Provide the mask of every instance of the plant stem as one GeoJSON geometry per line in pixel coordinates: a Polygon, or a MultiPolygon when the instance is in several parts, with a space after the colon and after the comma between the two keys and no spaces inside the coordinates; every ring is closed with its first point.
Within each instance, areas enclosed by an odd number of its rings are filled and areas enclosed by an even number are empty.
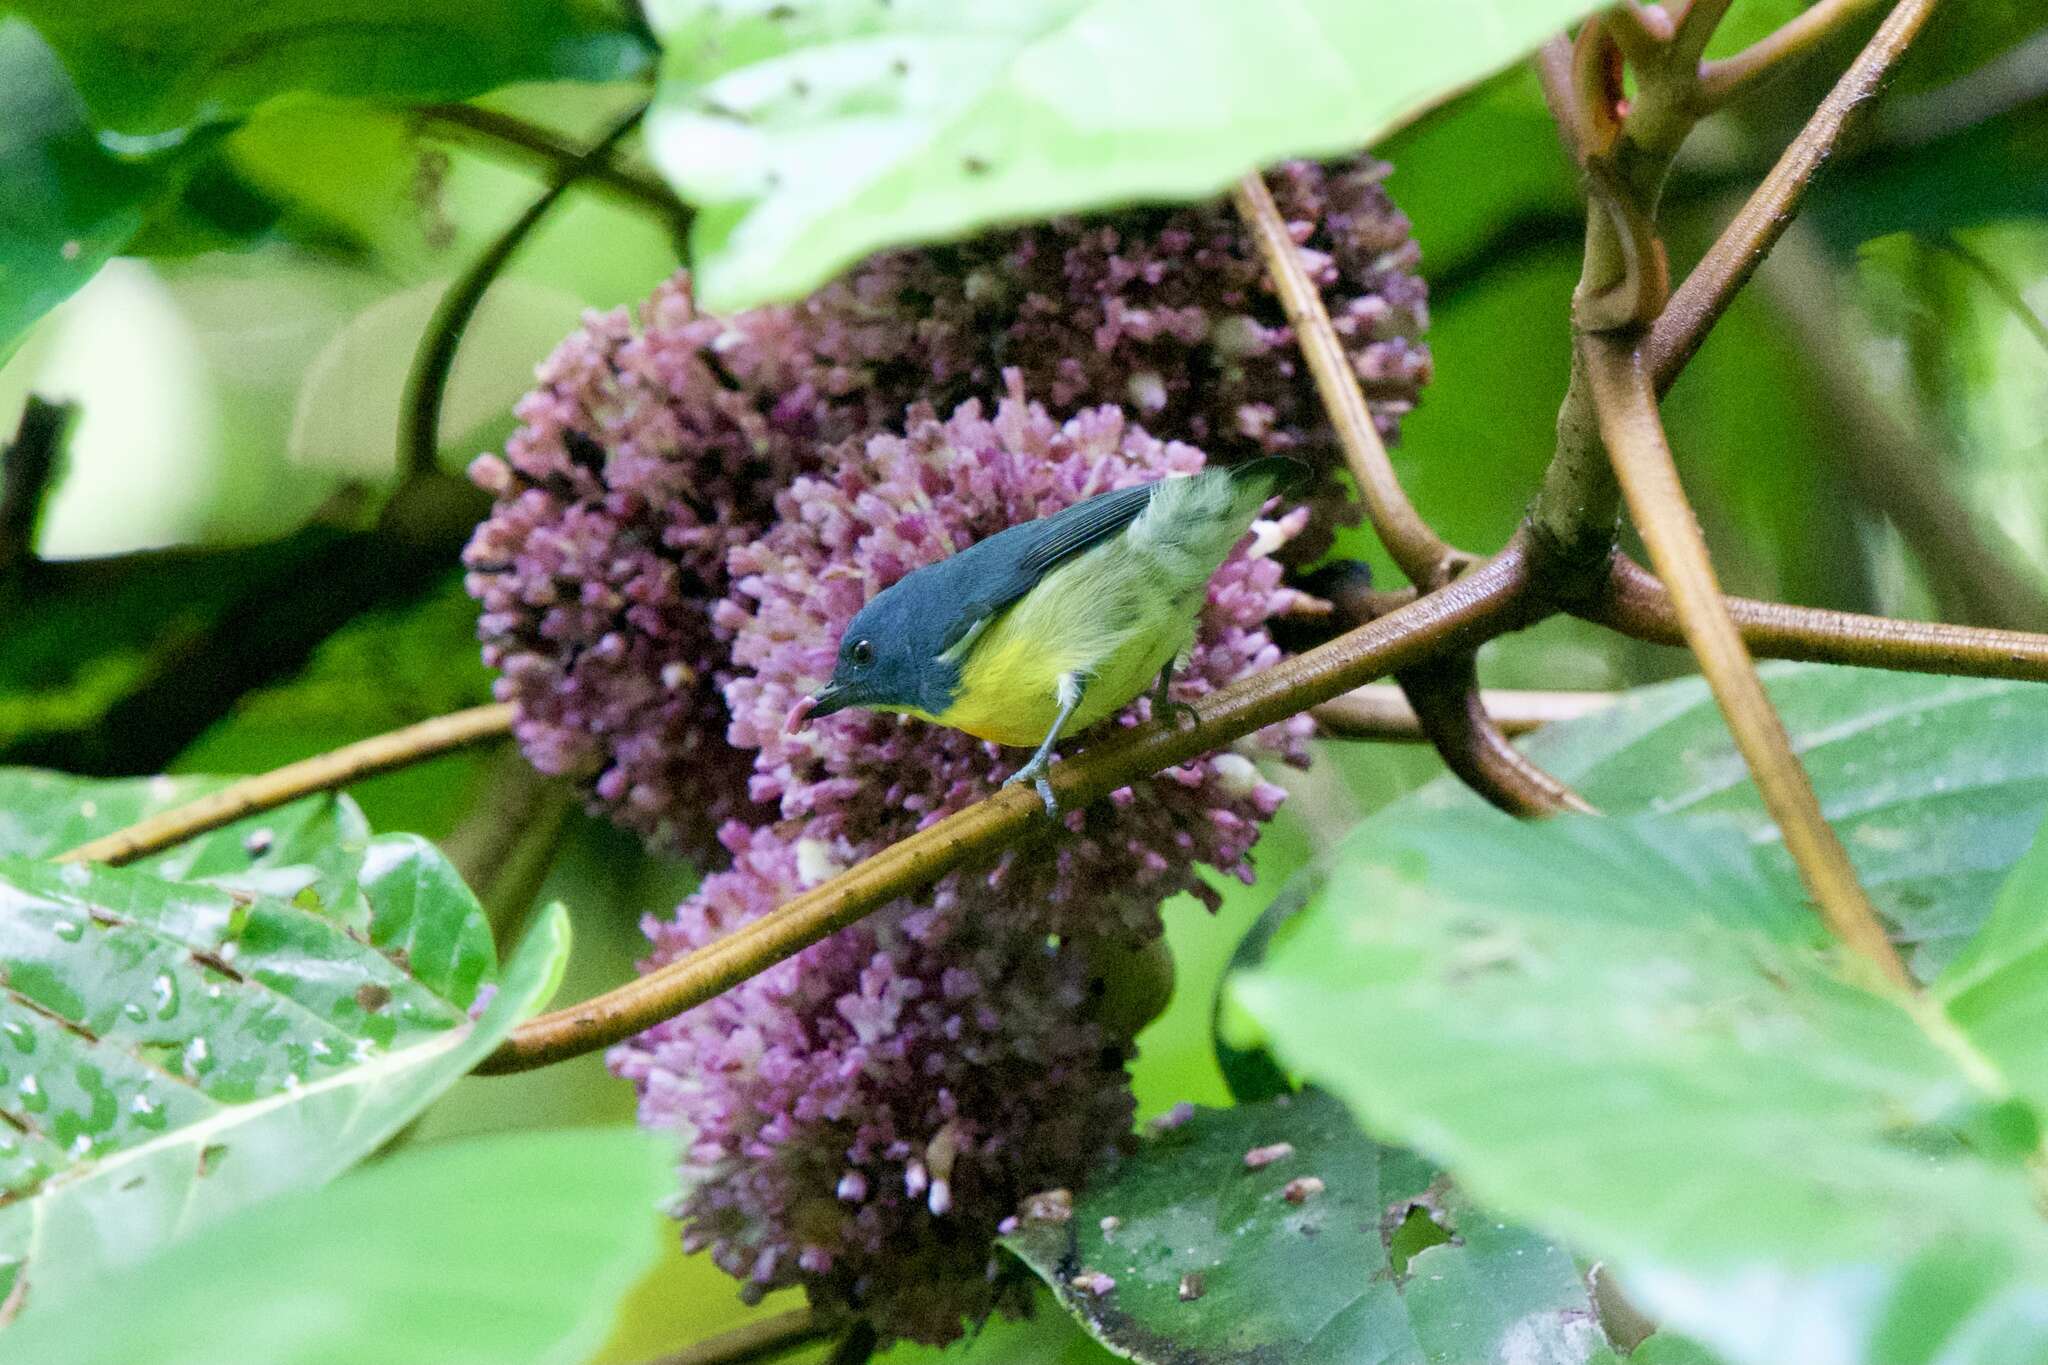
{"type": "Polygon", "coordinates": [[[537,771],[518,750],[509,746],[493,760],[479,785],[479,792],[454,828],[439,842],[444,853],[482,905],[495,942],[503,947],[518,940],[538,893],[554,863],[574,802],[567,783],[537,771]]]}
{"type": "MultiPolygon", "coordinates": [[[[555,131],[513,116],[471,104],[429,104],[414,110],[423,125],[436,131],[470,138],[517,152],[559,173],[570,169],[582,154],[555,131]]],[[[581,173],[583,179],[653,210],[673,226],[686,225],[692,212],[662,181],[607,160],[581,173]]]]}
{"type": "Polygon", "coordinates": [[[1643,350],[1647,369],[1660,393],[1667,389],[1698,348],[1713,325],[1789,225],[1819,172],[1833,156],[1845,135],[1866,121],[1888,78],[1932,14],[1939,0],[1901,0],[1741,209],[1676,291],[1654,324],[1643,350]]]}
{"type": "MultiPolygon", "coordinates": [[[[690,1009],[904,895],[917,891],[950,871],[988,859],[1009,843],[1044,826],[1043,809],[1030,789],[1008,788],[907,837],[721,939],[592,999],[521,1024],[479,1070],[494,1074],[529,1069],[602,1048],[690,1009]]],[[[1451,651],[1469,648],[1526,622],[1528,561],[1518,542],[1443,588],[1323,645],[1254,674],[1194,703],[1198,718],[1192,725],[1149,724],[1110,738],[1051,768],[1049,778],[1062,809],[1079,809],[1148,774],[1181,763],[1363,684],[1451,651]]]]}
{"type": "Polygon", "coordinates": [[[1242,178],[1231,191],[1237,211],[1256,242],[1335,431],[1374,528],[1393,559],[1411,581],[1426,589],[1436,587],[1474,557],[1452,550],[1417,513],[1402,488],[1372,418],[1353,363],[1329,317],[1319,290],[1306,274],[1296,246],[1262,177],[1254,172],[1242,178]]]}
{"type": "Polygon", "coordinates": [[[1603,436],[1632,517],[1669,592],[1686,642],[1697,658],[1771,816],[1776,823],[1825,924],[1835,936],[1897,986],[1911,980],[1857,879],[1844,848],[1831,830],[1722,597],[1700,530],[1685,496],[1658,414],[1653,387],[1640,355],[1622,339],[1587,335],[1578,342],[1603,436]]]}
{"type": "MultiPolygon", "coordinates": [[[[1404,742],[1422,741],[1428,739],[1402,689],[1398,686],[1377,684],[1360,687],[1310,710],[1323,733],[1336,738],[1404,742]]],[[[1490,689],[1481,693],[1488,712],[1503,732],[1510,735],[1530,733],[1542,727],[1590,714],[1615,704],[1620,694],[1591,691],[1541,691],[1490,689]]]]}
{"type": "Polygon", "coordinates": [[[48,492],[62,465],[65,441],[78,413],[75,403],[51,402],[32,392],[27,397],[13,438],[0,452],[0,579],[33,557],[35,534],[48,492]]]}
{"type": "Polygon", "coordinates": [[[650,1362],[646,1365],[763,1365],[828,1338],[832,1332],[810,1309],[795,1309],[745,1324],[740,1327],[696,1343],[680,1351],[650,1362]]]}
{"type": "Polygon", "coordinates": [[[611,152],[643,119],[648,107],[644,103],[620,120],[593,147],[557,169],[548,187],[443,293],[416,352],[403,395],[398,436],[401,470],[417,478],[432,473],[437,466],[440,413],[462,336],[489,288],[514,255],[571,188],[605,164],[611,152]]]}
{"type": "Polygon", "coordinates": [[[1875,7],[1877,0],[1819,0],[1765,37],[1727,58],[1704,63],[1700,73],[1701,95],[1710,107],[1719,106],[1748,85],[1806,54],[1846,27],[1848,23],[1875,7]]]}
{"type": "Polygon", "coordinates": [[[59,855],[59,862],[93,862],[120,866],[254,814],[508,733],[514,713],[508,704],[490,704],[439,717],[339,748],[326,754],[239,781],[215,793],[148,818],[59,855]]]}
{"type": "Polygon", "coordinates": [[[1547,773],[1515,749],[1484,709],[1471,654],[1449,656],[1402,671],[1396,679],[1422,730],[1427,733],[1453,774],[1492,804],[1518,818],[1539,818],[1568,810],[1592,814],[1595,808],[1566,784],[1547,773]]]}
{"type": "MultiPolygon", "coordinates": [[[[1896,619],[1731,597],[1724,599],[1751,653],[1760,657],[1934,674],[2048,683],[2048,635],[1896,619]]],[[[1657,577],[1618,551],[1611,556],[1605,581],[1592,596],[1566,604],[1570,613],[1645,642],[1682,646],[1685,642],[1671,597],[1657,577]]]]}

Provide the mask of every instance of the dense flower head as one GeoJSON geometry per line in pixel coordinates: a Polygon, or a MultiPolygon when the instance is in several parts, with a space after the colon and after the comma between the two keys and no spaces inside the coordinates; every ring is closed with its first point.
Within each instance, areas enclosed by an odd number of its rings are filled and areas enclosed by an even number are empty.
{"type": "MultiPolygon", "coordinates": [[[[997,1225],[1028,1193],[1077,1180],[1106,1157],[1131,1124],[1132,1100],[1124,1069],[1130,1038],[1090,1016],[1103,985],[1084,949],[962,913],[906,902],[874,915],[613,1052],[614,1069],[640,1086],[643,1123],[689,1134],[681,1206],[687,1247],[704,1247],[754,1294],[802,1283],[821,1308],[858,1310],[889,1335],[944,1343],[998,1306],[1017,1306],[1025,1296],[1015,1279],[998,1274],[992,1244],[997,1225]]],[[[806,884],[799,840],[775,830],[731,827],[734,867],[710,877],[674,921],[649,925],[663,961],[770,909],[806,884]]]]}
{"type": "Polygon", "coordinates": [[[720,819],[744,813],[747,759],[726,747],[722,683],[728,652],[711,615],[727,587],[725,556],[766,528],[776,492],[826,444],[860,428],[865,419],[821,392],[825,377],[795,343],[786,311],[760,310],[730,322],[701,315],[680,276],[655,292],[637,329],[625,310],[590,315],[541,367],[538,386],[515,409],[521,424],[502,455],[476,460],[471,476],[498,500],[465,551],[469,590],[480,602],[485,661],[500,671],[496,694],[517,706],[516,734],[528,757],[541,771],[578,777],[621,824],[697,853],[708,849],[720,819]]]}
{"type": "MultiPolygon", "coordinates": [[[[988,232],[959,243],[879,254],[803,305],[808,326],[844,383],[873,389],[898,407],[923,399],[942,411],[967,398],[996,391],[1001,369],[1019,368],[1030,391],[1060,416],[1103,403],[1118,404],[1155,434],[1190,441],[1221,462],[1261,453],[1292,452],[1331,476],[1317,502],[1320,513],[1350,514],[1333,472],[1342,466],[1335,439],[1253,242],[1226,199],[1185,206],[1141,208],[988,232]]],[[[1384,192],[1385,164],[1363,157],[1337,163],[1289,162],[1267,173],[1268,183],[1359,376],[1383,437],[1391,443],[1429,374],[1427,294],[1410,225],[1384,192]]],[[[1296,548],[1318,553],[1327,543],[1326,525],[1296,548]]]]}

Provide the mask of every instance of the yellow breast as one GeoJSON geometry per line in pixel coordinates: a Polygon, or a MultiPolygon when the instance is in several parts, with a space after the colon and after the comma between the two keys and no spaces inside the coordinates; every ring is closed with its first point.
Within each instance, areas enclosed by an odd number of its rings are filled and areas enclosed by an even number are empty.
{"type": "Polygon", "coordinates": [[[1057,719],[1059,678],[1072,671],[1084,675],[1083,697],[1065,732],[1072,735],[1125,707],[1150,687],[1160,672],[1193,639],[1193,606],[1184,595],[1161,591],[1149,575],[1133,575],[1112,543],[1056,569],[1027,595],[995,618],[976,640],[965,660],[953,705],[935,720],[981,738],[1014,747],[1037,746],[1057,719]]]}

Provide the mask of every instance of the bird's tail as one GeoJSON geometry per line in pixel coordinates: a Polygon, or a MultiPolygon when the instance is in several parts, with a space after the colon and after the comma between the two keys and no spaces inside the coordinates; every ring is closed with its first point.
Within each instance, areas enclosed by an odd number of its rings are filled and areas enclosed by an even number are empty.
{"type": "Polygon", "coordinates": [[[1172,580],[1194,584],[1205,583],[1272,497],[1290,491],[1308,478],[1309,470],[1300,462],[1282,457],[1270,457],[1231,467],[1206,471],[1191,478],[1162,480],[1146,509],[1127,534],[1132,547],[1152,559],[1172,580]]]}
{"type": "Polygon", "coordinates": [[[1239,487],[1255,487],[1264,484],[1262,499],[1293,494],[1305,488],[1312,478],[1312,470],[1301,461],[1285,456],[1269,456],[1229,467],[1225,472],[1233,484],[1239,487]]]}

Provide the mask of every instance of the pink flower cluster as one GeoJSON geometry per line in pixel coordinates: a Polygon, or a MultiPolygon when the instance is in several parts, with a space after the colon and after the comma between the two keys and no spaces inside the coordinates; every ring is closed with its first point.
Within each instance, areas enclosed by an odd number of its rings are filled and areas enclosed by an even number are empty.
{"type": "MultiPolygon", "coordinates": [[[[1024,228],[957,246],[883,256],[805,303],[718,320],[698,314],[681,279],[659,289],[640,317],[595,314],[547,362],[506,451],[473,467],[498,502],[466,555],[486,650],[535,766],[584,780],[596,806],[711,871],[673,918],[648,921],[657,964],[712,941],[883,846],[990,793],[1024,757],[933,725],[851,711],[785,735],[789,707],[828,676],[841,628],[877,589],[980,538],[1108,489],[1199,469],[1205,460],[1287,448],[1315,459],[1330,441],[1284,323],[1227,208],[1210,205],[1024,228]]],[[[1253,756],[1301,760],[1305,720],[1119,790],[987,867],[956,873],[614,1051],[613,1066],[639,1088],[643,1122],[687,1134],[684,1235],[756,1292],[802,1284],[820,1306],[862,1313],[886,1336],[941,1343],[1018,1294],[990,1249],[998,1226],[1032,1192],[1078,1184],[1129,1128],[1129,950],[1158,936],[1160,905],[1182,891],[1216,902],[1197,865],[1248,878],[1247,854],[1281,798],[1253,756]]],[[[1428,372],[1412,245],[1371,164],[1276,171],[1274,187],[1389,425],[1428,372]]],[[[1294,605],[1279,563],[1320,529],[1300,507],[1275,516],[1217,572],[1177,696],[1190,700],[1274,661],[1268,622],[1294,605]]],[[[1143,699],[1101,728],[1144,721],[1143,699]]]]}

